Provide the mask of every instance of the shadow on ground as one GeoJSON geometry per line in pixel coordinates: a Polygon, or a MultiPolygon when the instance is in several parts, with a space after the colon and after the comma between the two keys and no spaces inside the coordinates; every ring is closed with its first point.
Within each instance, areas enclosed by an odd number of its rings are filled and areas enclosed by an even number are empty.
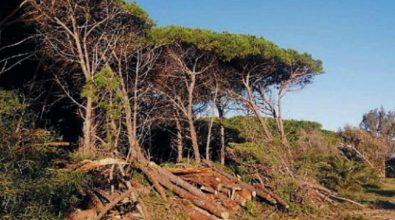
{"type": "Polygon", "coordinates": [[[375,207],[378,208],[388,210],[395,210],[395,203],[388,201],[378,200],[380,201],[376,201],[374,204],[375,207]]]}
{"type": "Polygon", "coordinates": [[[378,188],[379,189],[375,188],[371,188],[367,189],[367,192],[372,193],[374,193],[381,196],[391,197],[395,197],[395,189],[393,190],[382,189],[378,188]]]}

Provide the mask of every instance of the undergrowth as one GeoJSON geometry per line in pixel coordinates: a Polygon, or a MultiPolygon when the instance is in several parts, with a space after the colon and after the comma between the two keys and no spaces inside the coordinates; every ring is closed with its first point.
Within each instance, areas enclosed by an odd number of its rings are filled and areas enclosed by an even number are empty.
{"type": "Polygon", "coordinates": [[[0,219],[61,219],[74,207],[81,202],[79,196],[79,192],[82,188],[83,182],[87,180],[87,176],[70,172],[61,172],[57,170],[56,159],[60,157],[64,157],[66,153],[61,149],[46,144],[55,139],[50,132],[42,129],[30,129],[26,128],[25,123],[29,122],[28,115],[24,113],[26,105],[20,102],[18,95],[12,92],[4,91],[0,91],[0,116],[1,120],[0,129],[0,219]]]}

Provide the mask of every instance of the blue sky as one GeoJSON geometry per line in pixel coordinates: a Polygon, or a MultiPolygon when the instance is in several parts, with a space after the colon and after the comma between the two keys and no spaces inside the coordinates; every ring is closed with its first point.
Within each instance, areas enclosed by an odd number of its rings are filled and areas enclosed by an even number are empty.
{"type": "Polygon", "coordinates": [[[282,47],[295,49],[311,53],[314,57],[323,60],[326,73],[316,78],[314,83],[301,90],[287,94],[284,101],[284,113],[287,118],[303,119],[318,121],[327,129],[336,130],[347,124],[358,125],[364,112],[382,105],[387,109],[395,110],[395,0],[136,0],[138,4],[146,10],[159,26],[170,25],[177,25],[238,33],[254,34],[272,41],[282,47]]]}

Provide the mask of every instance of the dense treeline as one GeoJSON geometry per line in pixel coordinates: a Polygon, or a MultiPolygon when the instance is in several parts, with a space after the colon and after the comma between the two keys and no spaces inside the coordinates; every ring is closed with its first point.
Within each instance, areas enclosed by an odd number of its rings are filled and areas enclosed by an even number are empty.
{"type": "MultiPolygon", "coordinates": [[[[97,150],[106,146],[104,151],[118,150],[136,158],[140,154],[150,128],[173,124],[177,129],[177,134],[187,131],[196,162],[200,162],[201,158],[195,124],[196,116],[204,112],[219,112],[221,118],[231,108],[253,113],[259,119],[266,141],[273,141],[273,133],[269,130],[265,115],[269,114],[276,119],[276,125],[283,143],[287,145],[282,120],[281,99],[290,88],[301,87],[310,82],[314,75],[322,72],[321,62],[313,59],[309,54],[301,54],[293,50],[283,49],[264,39],[251,36],[222,33],[178,27],[152,28],[152,22],[140,12],[134,14],[135,5],[131,3],[123,3],[108,1],[64,1],[54,4],[50,1],[29,1],[27,9],[29,18],[37,31],[38,54],[67,98],[77,106],[82,115],[83,122],[81,150],[97,150]]],[[[178,134],[178,160],[182,159],[184,142],[178,134]]],[[[206,159],[210,157],[207,152],[206,159]]]]}
{"type": "MultiPolygon", "coordinates": [[[[145,176],[161,199],[166,200],[170,191],[180,197],[189,200],[195,206],[217,217],[227,216],[223,206],[205,199],[206,195],[194,185],[151,162],[185,162],[192,158],[196,164],[209,164],[213,161],[228,166],[244,180],[229,178],[247,188],[252,195],[255,189],[262,199],[289,209],[287,202],[292,202],[286,190],[299,193],[302,176],[307,173],[332,190],[363,185],[375,177],[371,170],[384,171],[383,163],[391,150],[393,138],[393,112],[385,116],[383,111],[373,111],[365,115],[361,125],[367,132],[348,128],[339,134],[322,130],[320,123],[284,120],[282,101],[287,92],[302,88],[312,82],[316,75],[323,73],[323,63],[309,54],[282,48],[261,37],[174,26],[158,27],[138,5],[120,0],[26,0],[11,6],[1,17],[0,30],[6,37],[0,39],[0,82],[3,87],[18,88],[19,93],[5,92],[0,93],[1,145],[1,161],[7,161],[0,168],[6,173],[0,187],[6,188],[13,184],[20,184],[22,189],[28,189],[30,184],[48,179],[54,183],[32,189],[33,194],[11,190],[1,196],[7,204],[2,206],[0,214],[18,218],[17,210],[24,208],[19,201],[36,197],[44,201],[56,201],[45,209],[53,216],[61,217],[75,207],[94,202],[84,200],[80,189],[92,184],[73,172],[59,175],[52,173],[53,169],[67,168],[67,163],[115,157],[108,179],[109,185],[100,178],[95,184],[114,190],[116,177],[122,181],[138,172],[145,176]],[[343,156],[338,156],[340,141],[357,146],[350,150],[362,153],[363,157],[357,156],[358,163],[347,148],[341,149],[343,156]],[[264,187],[272,181],[275,185],[273,189],[288,200],[285,202],[264,187]],[[367,174],[361,178],[337,175],[350,168],[355,168],[355,176],[367,174]],[[10,35],[13,25],[27,29],[14,38],[10,35]],[[71,141],[69,149],[47,147],[71,141]],[[381,154],[373,154],[366,143],[382,149],[381,154]],[[44,188],[60,192],[59,196],[42,194],[44,188]],[[118,159],[123,161],[118,175],[114,174],[118,159]],[[132,167],[124,173],[124,163],[132,167]],[[262,183],[261,188],[246,183],[262,183]],[[72,198],[72,202],[63,200],[61,196],[72,198]],[[21,69],[27,73],[17,77],[21,69]],[[236,113],[244,116],[228,118],[236,113]],[[339,171],[334,171],[329,168],[334,166],[339,171]],[[57,186],[62,181],[71,182],[57,186]],[[251,182],[251,176],[259,176],[251,182]],[[281,181],[280,175],[288,177],[281,181]]],[[[39,205],[34,201],[31,209],[26,216],[31,216],[39,205]]],[[[98,216],[103,218],[109,210],[104,209],[98,216]]],[[[92,192],[86,191],[92,201],[92,192]]],[[[129,192],[133,188],[126,184],[129,192]]],[[[245,206],[245,201],[238,201],[245,206]]],[[[227,200],[215,194],[220,199],[227,200]]]]}

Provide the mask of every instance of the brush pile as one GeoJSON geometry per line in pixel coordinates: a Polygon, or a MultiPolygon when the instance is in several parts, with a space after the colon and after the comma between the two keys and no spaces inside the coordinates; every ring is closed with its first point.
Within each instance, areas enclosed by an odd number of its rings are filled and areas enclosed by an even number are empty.
{"type": "Polygon", "coordinates": [[[136,164],[132,165],[117,159],[108,158],[102,160],[94,161],[86,160],[68,167],[68,170],[72,169],[78,172],[92,172],[99,175],[102,180],[95,180],[102,183],[95,186],[98,188],[84,190],[85,195],[89,197],[91,205],[87,208],[83,210],[78,210],[72,213],[69,218],[74,220],[83,219],[152,219],[142,198],[146,195],[150,193],[150,188],[131,178],[127,171],[129,168],[138,169],[146,176],[155,190],[161,198],[170,203],[175,203],[179,206],[187,213],[189,218],[204,219],[229,219],[231,214],[236,214],[246,206],[247,202],[255,198],[266,202],[279,208],[286,209],[289,207],[284,200],[269,190],[262,183],[246,183],[236,176],[227,173],[217,168],[210,161],[204,161],[202,165],[196,166],[182,164],[169,168],[164,168],[159,166],[152,162],[145,164],[136,164]],[[169,199],[168,191],[172,192],[176,197],[169,199]]]}

